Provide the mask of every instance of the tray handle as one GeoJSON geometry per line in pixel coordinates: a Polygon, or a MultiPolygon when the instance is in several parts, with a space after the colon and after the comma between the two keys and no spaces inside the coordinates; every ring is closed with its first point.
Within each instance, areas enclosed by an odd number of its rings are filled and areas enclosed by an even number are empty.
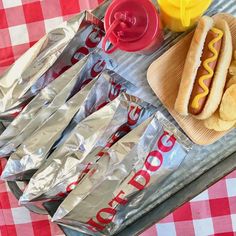
{"type": "MultiPolygon", "coordinates": [[[[11,181],[7,181],[7,183],[11,191],[18,200],[22,196],[23,192],[22,191],[19,187],[16,182],[11,181]]],[[[32,212],[38,214],[44,215],[48,215],[48,213],[45,209],[32,205],[25,205],[26,208],[32,212]]]]}

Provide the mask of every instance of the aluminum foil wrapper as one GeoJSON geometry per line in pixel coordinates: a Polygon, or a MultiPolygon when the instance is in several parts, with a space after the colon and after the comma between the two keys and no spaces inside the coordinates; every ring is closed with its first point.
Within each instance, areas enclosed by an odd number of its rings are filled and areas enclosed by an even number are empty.
{"type": "Polygon", "coordinates": [[[96,83],[90,92],[81,108],[77,113],[70,124],[64,132],[62,136],[63,136],[58,145],[64,141],[76,125],[88,116],[96,111],[100,110],[100,109],[119,96],[122,92],[126,92],[126,93],[131,95],[138,89],[133,84],[113,71],[111,70],[105,70],[99,77],[96,83]]]}
{"type": "Polygon", "coordinates": [[[50,85],[41,91],[43,92],[34,98],[32,101],[16,119],[12,123],[0,137],[0,144],[5,146],[0,147],[0,156],[8,156],[27,138],[37,129],[61,106],[84,86],[99,75],[105,68],[108,63],[110,63],[108,58],[101,50],[97,50],[84,58],[79,62],[72,67],[62,75],[58,79],[53,82],[54,86],[50,85]],[[52,99],[51,103],[48,102],[52,99]],[[65,80],[67,81],[65,84],[65,80]]]}
{"type": "Polygon", "coordinates": [[[65,22],[59,27],[51,31],[40,40],[13,64],[11,68],[6,73],[0,77],[0,119],[2,112],[4,116],[5,120],[8,113],[11,120],[11,110],[16,108],[20,109],[19,105],[23,104],[36,94],[40,90],[86,55],[95,50],[102,38],[103,34],[103,23],[89,12],[84,12],[65,22]]]}
{"type": "Polygon", "coordinates": [[[22,203],[29,201],[64,197],[72,190],[74,186],[84,175],[95,162],[99,159],[100,155],[104,150],[112,145],[126,134],[153,114],[156,110],[156,108],[136,97],[123,93],[110,103],[85,119],[76,126],[62,145],[54,151],[49,158],[31,179],[20,201],[22,203]]]}
{"type": "Polygon", "coordinates": [[[95,79],[88,84],[79,92],[70,99],[64,104],[48,119],[28,138],[22,143],[19,147],[10,157],[2,173],[2,179],[9,180],[19,180],[24,179],[25,176],[30,177],[42,164],[45,160],[51,147],[60,136],[65,128],[70,122],[73,117],[80,108],[92,87],[96,81],[95,79]]]}
{"type": "Polygon", "coordinates": [[[59,222],[73,226],[92,235],[107,235],[111,235],[119,230],[123,222],[137,212],[137,209],[148,203],[149,196],[152,195],[152,190],[158,187],[161,182],[178,168],[192,147],[192,143],[186,137],[164,118],[162,114],[158,112],[149,124],[143,133],[137,129],[133,130],[131,137],[127,138],[127,141],[113,147],[108,150],[106,155],[101,158],[80,183],[67,197],[59,207],[53,217],[53,221],[59,222]],[[136,140],[136,145],[129,146],[129,140],[136,140]]]}
{"type": "Polygon", "coordinates": [[[3,122],[12,122],[24,109],[27,105],[27,104],[31,102],[31,99],[26,100],[24,103],[22,103],[18,106],[12,109],[1,113],[0,116],[0,120],[3,122]]]}

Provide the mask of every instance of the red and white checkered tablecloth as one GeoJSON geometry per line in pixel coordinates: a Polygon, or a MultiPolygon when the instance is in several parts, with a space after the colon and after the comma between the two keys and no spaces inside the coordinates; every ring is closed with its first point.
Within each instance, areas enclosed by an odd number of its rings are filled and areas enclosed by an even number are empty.
{"type": "MultiPolygon", "coordinates": [[[[24,207],[18,205],[18,201],[10,191],[7,184],[3,181],[0,180],[0,235],[3,236],[63,236],[64,234],[56,224],[52,224],[47,216],[42,216],[31,212],[24,207]]],[[[6,162],[5,160],[0,160],[0,174],[4,167],[6,162]]]]}
{"type": "MultiPolygon", "coordinates": [[[[103,0],[0,0],[0,74],[23,53],[48,31],[73,15],[86,8],[93,8],[103,0]]],[[[202,236],[209,235],[230,236],[236,235],[236,171],[229,175],[191,201],[180,208],[160,222],[141,235],[144,236],[195,236],[193,235],[202,236]]],[[[63,234],[57,226],[51,223],[48,217],[39,215],[29,212],[26,208],[19,206],[17,201],[11,193],[4,182],[0,180],[0,236],[57,236],[63,234]]],[[[0,175],[6,161],[0,160],[0,175]]]]}
{"type": "Polygon", "coordinates": [[[214,185],[178,209],[154,226],[141,235],[143,236],[212,236],[232,236],[236,235],[236,171],[233,172],[214,185]]]}

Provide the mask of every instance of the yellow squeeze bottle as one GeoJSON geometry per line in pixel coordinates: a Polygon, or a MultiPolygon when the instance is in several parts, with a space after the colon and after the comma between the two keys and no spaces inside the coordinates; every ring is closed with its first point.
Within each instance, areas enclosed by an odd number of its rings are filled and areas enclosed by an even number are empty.
{"type": "Polygon", "coordinates": [[[204,13],[208,8],[212,2],[214,0],[157,0],[160,8],[161,17],[163,22],[166,27],[175,32],[181,32],[185,31],[190,28],[193,27],[198,20],[204,13]]]}

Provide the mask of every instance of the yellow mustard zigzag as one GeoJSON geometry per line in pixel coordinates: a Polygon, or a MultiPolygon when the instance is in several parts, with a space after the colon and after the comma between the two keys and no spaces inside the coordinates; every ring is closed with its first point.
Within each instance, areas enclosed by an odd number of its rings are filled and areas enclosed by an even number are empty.
{"type": "Polygon", "coordinates": [[[213,53],[213,56],[204,61],[203,65],[206,70],[207,70],[208,74],[203,76],[199,78],[199,84],[204,91],[196,96],[193,100],[191,106],[192,108],[197,109],[198,109],[200,105],[199,102],[200,99],[208,95],[209,93],[209,88],[205,85],[204,81],[214,76],[214,72],[210,66],[209,67],[209,63],[211,63],[217,60],[219,54],[215,48],[214,49],[214,44],[220,40],[223,36],[223,32],[220,30],[216,28],[212,28],[211,31],[212,31],[216,34],[218,34],[217,38],[213,39],[209,44],[208,46],[209,50],[213,53]]]}

